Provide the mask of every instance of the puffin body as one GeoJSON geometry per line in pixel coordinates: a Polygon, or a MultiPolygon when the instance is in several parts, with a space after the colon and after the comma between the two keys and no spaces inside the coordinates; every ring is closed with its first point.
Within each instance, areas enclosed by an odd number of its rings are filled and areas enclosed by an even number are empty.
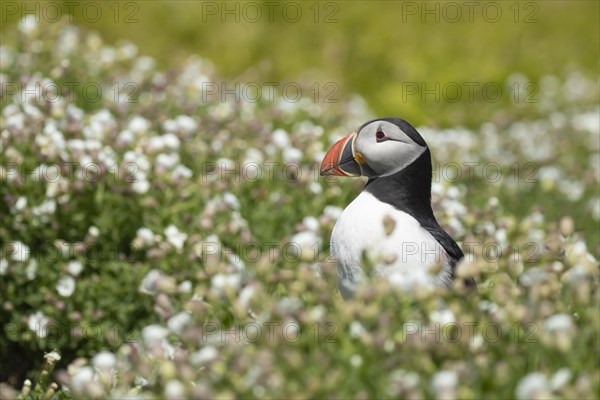
{"type": "MultiPolygon", "coordinates": [[[[456,243],[438,224],[431,207],[431,180],[432,172],[430,151],[420,134],[407,122],[399,118],[385,118],[366,122],[357,131],[336,142],[326,155],[321,166],[321,175],[366,176],[370,179],[361,193],[343,212],[334,227],[331,238],[331,254],[338,262],[338,286],[343,298],[351,297],[354,289],[368,278],[386,278],[401,288],[409,290],[416,285],[430,287],[438,286],[447,287],[452,285],[455,265],[464,255],[456,243]]],[[[475,286],[471,278],[465,283],[469,286],[475,286]]]]}

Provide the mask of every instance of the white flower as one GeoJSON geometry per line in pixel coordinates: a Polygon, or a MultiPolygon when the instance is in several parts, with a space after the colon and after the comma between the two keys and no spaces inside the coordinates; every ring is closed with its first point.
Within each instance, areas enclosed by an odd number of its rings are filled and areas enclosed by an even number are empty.
{"type": "Polygon", "coordinates": [[[248,307],[249,304],[255,292],[255,288],[252,286],[245,286],[241,291],[239,295],[238,300],[240,304],[243,307],[248,307]]]}
{"type": "Polygon", "coordinates": [[[144,227],[137,229],[136,235],[136,239],[138,240],[146,246],[151,246],[154,242],[154,233],[149,229],[144,227]]]}
{"type": "Polygon", "coordinates": [[[356,338],[362,336],[365,332],[366,334],[366,330],[362,324],[358,321],[352,321],[349,327],[350,329],[350,336],[356,338]]]}
{"type": "Polygon", "coordinates": [[[95,226],[90,226],[88,229],[88,234],[95,238],[99,236],[100,234],[100,233],[99,229],[95,226]]]}
{"type": "Polygon", "coordinates": [[[173,225],[171,225],[166,228],[164,232],[167,239],[177,250],[181,250],[183,248],[184,244],[188,237],[188,235],[178,230],[178,228],[173,225]]]}
{"type": "Polygon", "coordinates": [[[170,331],[176,334],[180,334],[184,328],[189,322],[191,318],[190,314],[186,312],[180,312],[169,319],[167,325],[170,331]]]}
{"type": "Polygon", "coordinates": [[[182,282],[181,283],[178,288],[180,293],[191,293],[192,289],[192,285],[191,281],[187,280],[186,280],[182,282]]]}
{"type": "Polygon", "coordinates": [[[31,280],[35,279],[37,271],[37,267],[38,265],[36,259],[31,259],[26,268],[26,274],[28,279],[31,280]]]}
{"type": "Polygon", "coordinates": [[[284,162],[289,163],[296,163],[302,160],[303,156],[303,155],[302,151],[296,148],[292,147],[289,147],[284,149],[283,154],[283,158],[284,162]]]}
{"type": "Polygon", "coordinates": [[[172,168],[179,163],[179,155],[176,153],[166,154],[162,153],[157,156],[156,161],[157,165],[166,169],[170,169],[172,168]]]}
{"type": "Polygon", "coordinates": [[[168,334],[168,330],[160,325],[152,325],[145,327],[142,331],[142,336],[143,340],[146,345],[154,345],[159,344],[162,340],[166,338],[168,334]]]}
{"type": "Polygon", "coordinates": [[[516,397],[520,400],[549,398],[550,396],[549,383],[545,375],[540,372],[535,372],[529,374],[520,380],[516,388],[516,397]]]}
{"type": "Polygon", "coordinates": [[[361,356],[357,354],[355,354],[350,357],[350,363],[353,367],[357,368],[361,366],[363,362],[363,360],[361,356]]]}
{"type": "Polygon", "coordinates": [[[132,187],[135,192],[139,194],[143,194],[147,192],[148,191],[150,187],[150,183],[145,179],[139,178],[137,181],[132,184],[132,187]]]}
{"type": "Polygon", "coordinates": [[[78,261],[72,261],[67,264],[67,270],[70,274],[74,276],[78,276],[80,274],[84,267],[82,263],[78,261]]]}
{"type": "Polygon", "coordinates": [[[58,282],[56,286],[56,289],[59,294],[64,297],[70,297],[73,293],[75,289],[75,281],[73,277],[69,276],[66,276],[61,278],[58,282]]]}
{"type": "Polygon", "coordinates": [[[204,347],[200,350],[194,353],[190,357],[190,362],[196,366],[200,366],[210,362],[216,359],[219,355],[217,349],[213,346],[209,345],[204,347]]]}
{"type": "Polygon", "coordinates": [[[72,377],[70,382],[71,388],[76,392],[84,392],[87,386],[94,381],[95,373],[93,369],[88,366],[86,366],[79,369],[76,374],[72,377]]]}
{"type": "Polygon", "coordinates": [[[138,134],[146,132],[150,127],[150,122],[144,118],[139,116],[134,116],[131,120],[128,125],[128,129],[135,134],[138,134]]]}
{"type": "Polygon", "coordinates": [[[116,358],[114,354],[110,352],[101,352],[93,356],[92,363],[96,369],[101,370],[109,370],[113,368],[116,364],[116,358]]]}
{"type": "Polygon", "coordinates": [[[452,311],[447,309],[439,311],[435,310],[430,313],[430,318],[432,322],[436,322],[442,325],[442,326],[448,324],[454,323],[456,320],[454,315],[452,311]]]}
{"type": "Polygon", "coordinates": [[[240,204],[238,198],[233,194],[229,192],[227,192],[223,194],[223,201],[230,207],[237,210],[240,208],[240,204]]]}
{"type": "Polygon", "coordinates": [[[22,196],[18,198],[18,199],[16,202],[14,207],[16,211],[22,211],[27,205],[27,198],[26,198],[22,196]]]}
{"type": "Polygon", "coordinates": [[[194,175],[193,174],[192,170],[187,167],[183,165],[179,164],[173,170],[172,175],[174,179],[186,179],[190,178],[194,175]]]}
{"type": "Polygon", "coordinates": [[[8,271],[9,266],[7,260],[4,258],[0,258],[0,276],[5,275],[8,271]]]}
{"type": "Polygon", "coordinates": [[[37,31],[38,27],[38,23],[39,15],[33,14],[29,14],[22,18],[19,24],[19,30],[26,35],[31,35],[37,31]]]}
{"type": "Polygon", "coordinates": [[[302,224],[308,228],[308,230],[315,232],[319,230],[319,222],[315,217],[311,216],[308,216],[303,219],[302,224]]]}
{"type": "Polygon", "coordinates": [[[179,115],[175,120],[178,129],[187,134],[190,134],[197,130],[198,126],[197,122],[192,118],[186,115],[179,115]]]}
{"type": "Polygon", "coordinates": [[[445,370],[436,373],[432,379],[432,388],[435,394],[437,399],[451,399],[455,398],[455,390],[458,383],[458,375],[455,371],[451,371],[445,370]]]}
{"type": "Polygon", "coordinates": [[[238,289],[241,283],[241,278],[239,274],[218,274],[213,276],[211,280],[211,287],[219,292],[224,292],[228,288],[236,290],[238,289]]]}
{"type": "Polygon", "coordinates": [[[333,220],[337,220],[339,218],[343,211],[343,209],[339,207],[335,206],[326,206],[324,209],[323,215],[333,220]]]}
{"type": "Polygon", "coordinates": [[[164,391],[165,398],[169,400],[174,399],[182,399],[186,397],[185,392],[185,387],[182,383],[177,380],[171,380],[166,383],[164,391]]]}
{"type": "Polygon", "coordinates": [[[40,310],[34,314],[30,315],[28,319],[28,326],[30,330],[35,332],[38,337],[43,338],[47,336],[47,332],[46,327],[50,322],[50,321],[40,310]]]}
{"type": "Polygon", "coordinates": [[[286,131],[282,129],[278,129],[273,132],[272,136],[272,140],[275,145],[280,148],[284,148],[288,146],[290,144],[289,137],[286,131]]]}
{"type": "Polygon", "coordinates": [[[561,368],[555,373],[551,379],[550,384],[553,391],[559,390],[571,380],[572,375],[571,371],[567,368],[561,368]]]}
{"type": "Polygon", "coordinates": [[[61,356],[57,352],[53,351],[45,354],[44,357],[47,361],[49,363],[53,364],[61,360],[61,356]]]}
{"type": "Polygon", "coordinates": [[[552,316],[545,320],[544,325],[545,330],[551,333],[569,331],[574,328],[571,316],[567,314],[557,314],[552,316]]]}
{"type": "Polygon", "coordinates": [[[314,231],[305,231],[295,234],[290,241],[290,251],[294,256],[303,261],[314,261],[319,252],[321,241],[320,237],[314,231]]]}
{"type": "Polygon", "coordinates": [[[30,251],[29,247],[23,243],[19,241],[11,242],[12,246],[11,258],[15,261],[25,262],[29,257],[30,251]]]}
{"type": "Polygon", "coordinates": [[[140,285],[139,289],[140,293],[151,294],[155,293],[156,289],[155,285],[156,285],[157,280],[161,277],[161,273],[155,269],[151,269],[146,275],[143,279],[140,285]]]}

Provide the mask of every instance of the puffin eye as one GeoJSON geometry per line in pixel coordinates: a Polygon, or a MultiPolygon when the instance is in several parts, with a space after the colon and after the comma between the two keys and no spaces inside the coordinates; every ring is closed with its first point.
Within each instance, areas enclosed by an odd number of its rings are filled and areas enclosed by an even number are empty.
{"type": "Polygon", "coordinates": [[[387,140],[388,138],[384,132],[380,129],[376,132],[376,138],[377,142],[381,142],[387,140]]]}

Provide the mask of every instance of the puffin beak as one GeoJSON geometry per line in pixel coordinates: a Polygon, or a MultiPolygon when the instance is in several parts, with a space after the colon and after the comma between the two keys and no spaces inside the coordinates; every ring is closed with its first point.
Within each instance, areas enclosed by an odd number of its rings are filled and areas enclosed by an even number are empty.
{"type": "Polygon", "coordinates": [[[354,147],[357,134],[358,133],[354,132],[337,141],[326,154],[321,164],[320,171],[321,176],[331,175],[344,176],[360,176],[362,175],[360,164],[364,163],[362,156],[358,153],[355,152],[354,147]]]}

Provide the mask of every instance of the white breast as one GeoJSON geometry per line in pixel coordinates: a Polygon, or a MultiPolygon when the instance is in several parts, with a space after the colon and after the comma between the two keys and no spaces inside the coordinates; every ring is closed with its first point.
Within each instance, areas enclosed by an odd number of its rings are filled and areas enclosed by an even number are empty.
{"type": "Polygon", "coordinates": [[[384,278],[389,279],[392,284],[409,290],[415,285],[431,286],[436,285],[449,286],[451,273],[446,252],[427,230],[421,227],[418,221],[410,215],[378,200],[370,193],[363,191],[342,213],[333,230],[331,238],[331,254],[338,262],[339,288],[344,298],[349,297],[356,286],[367,277],[384,278]],[[435,275],[430,274],[430,269],[437,265],[443,265],[443,270],[435,275]],[[387,231],[384,221],[387,217],[387,231]],[[389,231],[393,225],[393,230],[389,231]]]}

